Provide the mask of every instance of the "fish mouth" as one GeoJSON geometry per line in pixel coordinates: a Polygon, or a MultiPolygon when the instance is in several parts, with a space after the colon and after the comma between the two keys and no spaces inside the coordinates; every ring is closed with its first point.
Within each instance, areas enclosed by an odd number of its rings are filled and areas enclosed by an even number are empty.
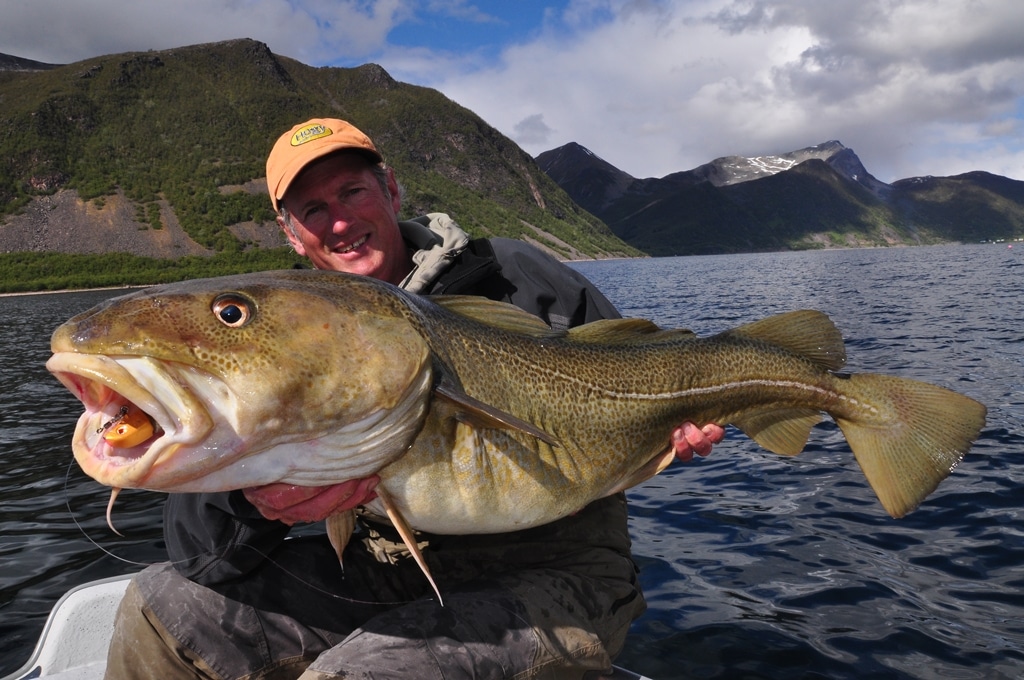
{"type": "Polygon", "coordinates": [[[72,442],[74,456],[84,472],[103,484],[118,488],[152,488],[154,474],[180,449],[202,441],[214,428],[214,422],[205,406],[190,387],[198,381],[182,378],[183,372],[195,372],[188,366],[169,372],[166,364],[144,357],[119,357],[71,352],[57,352],[47,361],[47,367],[82,403],[85,410],[78,420],[72,442]],[[137,436],[119,440],[112,432],[130,417],[143,426],[137,436]]]}

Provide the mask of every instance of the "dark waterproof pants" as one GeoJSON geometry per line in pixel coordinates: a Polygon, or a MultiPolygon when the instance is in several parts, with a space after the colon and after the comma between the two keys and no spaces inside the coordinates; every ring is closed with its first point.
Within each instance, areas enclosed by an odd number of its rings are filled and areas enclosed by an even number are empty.
{"type": "Polygon", "coordinates": [[[610,671],[612,659],[622,648],[629,625],[645,608],[632,560],[622,552],[604,547],[524,541],[514,544],[452,537],[450,543],[429,546],[425,552],[445,602],[442,608],[411,558],[382,563],[379,541],[354,541],[346,551],[343,575],[327,542],[316,538],[286,541],[257,572],[237,581],[208,588],[187,580],[167,564],[150,567],[134,578],[121,605],[108,658],[107,678],[278,678],[439,679],[580,678],[589,672],[610,671]]]}

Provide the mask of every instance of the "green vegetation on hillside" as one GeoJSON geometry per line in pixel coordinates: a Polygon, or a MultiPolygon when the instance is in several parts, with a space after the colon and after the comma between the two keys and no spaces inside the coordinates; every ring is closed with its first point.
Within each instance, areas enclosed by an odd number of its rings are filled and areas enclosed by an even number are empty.
{"type": "Polygon", "coordinates": [[[304,261],[288,248],[250,250],[243,253],[221,254],[210,257],[184,257],[174,260],[165,260],[135,256],[123,253],[95,254],[32,253],[0,254],[0,293],[11,293],[158,284],[182,280],[266,270],[291,268],[304,261]]]}
{"type": "Polygon", "coordinates": [[[903,181],[896,184],[896,199],[903,208],[914,225],[925,225],[945,238],[966,240],[970,242],[1016,238],[1024,235],[1024,183],[983,172],[973,172],[953,177],[929,177],[903,181]]]}
{"type": "Polygon", "coordinates": [[[68,188],[99,204],[119,188],[137,205],[140,225],[158,228],[158,200],[166,200],[190,238],[215,253],[238,254],[246,248],[226,227],[241,222],[274,220],[266,193],[222,190],[263,178],[266,154],[276,137],[295,123],[317,115],[348,119],[371,135],[410,192],[404,215],[446,211],[475,235],[536,236],[525,221],[592,256],[640,255],[594,217],[580,210],[521,149],[472,113],[433,90],[396,82],[376,64],[355,68],[313,68],[273,54],[261,42],[241,40],[154,52],[110,55],[40,72],[0,72],[0,218],[22,209],[32,198],[68,188]]]}

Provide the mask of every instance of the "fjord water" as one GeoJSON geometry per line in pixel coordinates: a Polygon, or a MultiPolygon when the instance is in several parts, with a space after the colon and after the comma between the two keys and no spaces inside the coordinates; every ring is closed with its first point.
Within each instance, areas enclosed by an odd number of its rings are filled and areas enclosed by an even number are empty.
{"type": "MultiPolygon", "coordinates": [[[[811,307],[829,313],[847,338],[848,370],[891,373],[941,384],[974,397],[989,406],[988,424],[970,455],[919,509],[901,520],[890,519],[872,494],[837,428],[828,421],[816,429],[804,454],[790,459],[767,453],[733,430],[708,459],[677,465],[629,493],[634,550],[651,609],[635,624],[619,663],[654,678],[1015,678],[1024,676],[1024,327],[1024,246],[984,245],[765,254],[575,263],[626,315],[650,318],[664,326],[690,327],[702,336],[783,311],[811,307]]],[[[111,533],[103,521],[107,492],[70,465],[69,435],[82,408],[45,370],[49,335],[57,324],[114,292],[0,297],[0,675],[18,666],[29,653],[51,606],[67,588],[92,579],[137,570],[139,564],[163,559],[159,494],[126,491],[118,501],[115,522],[125,539],[111,533]]]]}

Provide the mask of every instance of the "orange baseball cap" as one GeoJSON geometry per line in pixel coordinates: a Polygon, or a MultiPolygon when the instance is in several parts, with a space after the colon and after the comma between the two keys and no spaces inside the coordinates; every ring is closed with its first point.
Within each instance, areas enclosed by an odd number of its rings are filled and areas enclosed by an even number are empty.
{"type": "Polygon", "coordinates": [[[278,139],[267,158],[266,166],[268,189],[275,212],[279,209],[278,201],[284,197],[289,186],[310,162],[336,151],[351,149],[364,153],[376,163],[382,163],[383,159],[370,138],[350,123],[339,119],[324,119],[318,118],[297,125],[278,139]]]}

